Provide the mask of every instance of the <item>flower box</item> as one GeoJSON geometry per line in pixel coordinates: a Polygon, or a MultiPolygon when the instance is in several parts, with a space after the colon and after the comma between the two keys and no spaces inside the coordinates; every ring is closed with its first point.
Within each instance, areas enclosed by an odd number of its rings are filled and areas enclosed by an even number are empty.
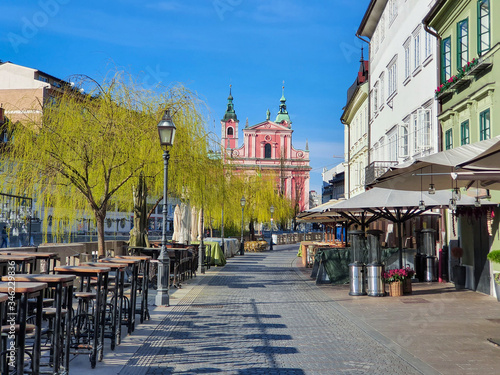
{"type": "Polygon", "coordinates": [[[396,281],[389,284],[389,295],[394,297],[395,296],[402,296],[403,294],[403,282],[401,281],[396,281]]]}

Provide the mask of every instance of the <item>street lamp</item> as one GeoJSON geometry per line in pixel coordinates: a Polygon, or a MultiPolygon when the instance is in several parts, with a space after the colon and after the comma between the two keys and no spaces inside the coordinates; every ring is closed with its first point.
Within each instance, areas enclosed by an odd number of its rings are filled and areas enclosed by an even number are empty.
{"type": "Polygon", "coordinates": [[[163,216],[162,235],[162,244],[160,254],[158,258],[158,270],[157,285],[156,306],[169,306],[170,260],[166,250],[166,244],[167,240],[166,236],[168,200],[167,198],[168,188],[168,167],[169,155],[168,146],[173,146],[176,128],[170,115],[170,111],[166,110],[162,118],[157,126],[161,145],[164,151],[163,155],[164,165],[164,185],[163,198],[164,202],[162,212],[163,216]]]}
{"type": "Polygon", "coordinates": [[[240,250],[240,255],[244,255],[244,240],[243,236],[244,224],[244,209],[246,202],[244,195],[240,200],[240,204],[242,208],[242,216],[241,231],[240,250]]]}
{"type": "Polygon", "coordinates": [[[273,221],[274,207],[272,204],[270,208],[271,218],[271,234],[270,247],[270,251],[274,250],[273,249],[273,221]]]}

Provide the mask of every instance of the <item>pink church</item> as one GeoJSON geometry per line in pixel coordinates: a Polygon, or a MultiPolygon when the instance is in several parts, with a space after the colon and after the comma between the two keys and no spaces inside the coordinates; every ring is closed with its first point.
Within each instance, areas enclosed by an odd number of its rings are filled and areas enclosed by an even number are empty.
{"type": "Polygon", "coordinates": [[[311,169],[307,141],[305,150],[297,150],[292,145],[292,136],[291,121],[286,106],[283,86],[283,94],[280,101],[279,111],[274,122],[270,120],[271,113],[268,108],[265,121],[249,127],[248,122],[243,130],[243,145],[238,147],[239,122],[234,109],[233,99],[230,88],[226,113],[221,121],[222,146],[228,158],[226,160],[244,170],[258,172],[264,170],[272,170],[278,173],[277,190],[282,191],[291,200],[298,203],[299,212],[309,208],[309,173],[311,169]]]}

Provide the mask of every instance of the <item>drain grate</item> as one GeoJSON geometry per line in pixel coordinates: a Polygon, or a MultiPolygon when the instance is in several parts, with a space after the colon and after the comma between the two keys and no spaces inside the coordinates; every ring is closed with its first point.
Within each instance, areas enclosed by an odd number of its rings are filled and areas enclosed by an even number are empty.
{"type": "Polygon", "coordinates": [[[429,303],[429,301],[425,299],[421,298],[414,298],[408,299],[404,298],[400,300],[402,301],[401,302],[409,304],[422,303],[429,303]]]}
{"type": "Polygon", "coordinates": [[[198,308],[205,309],[219,309],[223,308],[223,305],[207,304],[200,304],[196,305],[191,305],[190,309],[191,308],[195,308],[194,309],[198,308]]]}

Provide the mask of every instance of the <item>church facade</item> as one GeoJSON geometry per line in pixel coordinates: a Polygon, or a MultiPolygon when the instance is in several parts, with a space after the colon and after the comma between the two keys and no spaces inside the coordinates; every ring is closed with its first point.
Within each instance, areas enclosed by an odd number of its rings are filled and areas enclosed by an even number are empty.
{"type": "Polygon", "coordinates": [[[283,87],[283,94],[280,100],[279,111],[276,117],[275,121],[271,121],[271,114],[268,108],[265,121],[252,126],[246,124],[243,130],[243,144],[239,147],[239,121],[235,112],[231,90],[228,99],[227,109],[221,122],[222,147],[225,152],[226,162],[236,166],[247,173],[258,173],[268,170],[274,171],[277,176],[276,188],[292,201],[297,203],[299,212],[309,208],[309,185],[310,179],[309,152],[307,142],[305,150],[295,149],[292,144],[292,123],[286,107],[286,101],[283,87]]]}

